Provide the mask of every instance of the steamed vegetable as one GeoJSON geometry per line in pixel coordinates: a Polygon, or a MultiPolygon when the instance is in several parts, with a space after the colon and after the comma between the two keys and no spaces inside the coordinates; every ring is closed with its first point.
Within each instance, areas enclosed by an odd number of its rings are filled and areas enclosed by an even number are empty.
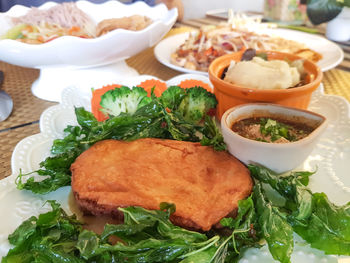
{"type": "Polygon", "coordinates": [[[101,100],[101,96],[107,92],[109,90],[110,90],[121,87],[121,85],[117,85],[113,84],[111,85],[103,86],[103,87],[98,89],[92,90],[91,107],[91,111],[97,120],[98,121],[103,121],[109,118],[108,117],[108,116],[101,112],[102,107],[100,104],[101,100]]]}
{"type": "Polygon", "coordinates": [[[186,95],[179,105],[179,110],[182,114],[185,120],[189,121],[189,122],[198,124],[203,119],[206,114],[213,114],[212,110],[215,110],[217,103],[216,97],[213,93],[209,92],[202,88],[198,86],[186,89],[186,95]]]}
{"type": "Polygon", "coordinates": [[[135,114],[136,110],[149,103],[153,100],[149,97],[147,97],[147,92],[143,88],[139,87],[134,87],[131,89],[123,85],[122,87],[107,91],[106,93],[101,96],[101,100],[100,104],[102,107],[101,112],[102,112],[109,116],[118,116],[122,113],[135,114]]]}
{"type": "Polygon", "coordinates": [[[185,89],[181,88],[178,86],[170,86],[163,92],[160,98],[160,100],[165,107],[173,111],[178,110],[180,104],[186,95],[186,93],[185,89]]]}
{"type": "Polygon", "coordinates": [[[21,224],[9,238],[10,243],[15,246],[3,259],[2,263],[19,262],[136,262],[142,263],[163,262],[178,262],[187,257],[197,255],[216,244],[220,237],[215,236],[210,239],[205,235],[197,232],[189,231],[173,225],[169,220],[169,216],[174,210],[173,206],[162,202],[160,210],[151,211],[138,207],[120,208],[124,215],[124,224],[118,225],[106,225],[102,234],[100,235],[82,228],[81,224],[76,221],[75,216],[68,216],[55,201],[49,201],[52,207],[52,211],[42,214],[38,218],[32,217],[21,224]],[[123,239],[123,243],[112,244],[108,241],[110,236],[117,236],[123,239]]]}
{"type": "MultiPolygon", "coordinates": [[[[253,165],[249,165],[250,173],[255,179],[256,185],[268,184],[271,188],[270,190],[262,188],[263,193],[273,209],[280,217],[280,223],[276,224],[268,218],[258,220],[269,224],[273,224],[278,235],[275,235],[277,244],[284,244],[284,250],[289,253],[291,243],[287,240],[291,238],[281,239],[288,236],[285,230],[287,224],[300,236],[309,243],[311,247],[319,249],[323,251],[327,254],[344,255],[350,255],[350,202],[342,206],[336,206],[330,202],[324,193],[312,193],[308,187],[309,177],[313,174],[310,172],[292,172],[289,176],[279,175],[265,168],[253,165]],[[283,203],[277,202],[276,199],[269,198],[266,196],[278,196],[284,201],[283,203]]],[[[279,259],[282,262],[289,262],[288,258],[281,258],[279,254],[272,253],[275,259],[279,259]]],[[[267,239],[269,246],[274,244],[267,239]]],[[[267,234],[264,234],[265,239],[267,234]]]]}

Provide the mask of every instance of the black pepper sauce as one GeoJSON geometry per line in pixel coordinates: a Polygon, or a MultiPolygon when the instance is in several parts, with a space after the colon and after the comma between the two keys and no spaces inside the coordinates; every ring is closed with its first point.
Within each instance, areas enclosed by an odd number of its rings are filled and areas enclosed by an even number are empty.
{"type": "Polygon", "coordinates": [[[295,122],[279,118],[257,117],[253,117],[240,120],[234,123],[231,128],[233,131],[243,137],[253,140],[268,142],[283,143],[297,141],[306,137],[316,128],[307,125],[304,123],[295,122]],[[278,134],[279,139],[273,140],[273,135],[264,133],[264,128],[262,124],[265,120],[270,120],[274,121],[281,127],[288,130],[288,136],[282,136],[278,134]],[[279,138],[284,137],[281,139],[279,138]]]}

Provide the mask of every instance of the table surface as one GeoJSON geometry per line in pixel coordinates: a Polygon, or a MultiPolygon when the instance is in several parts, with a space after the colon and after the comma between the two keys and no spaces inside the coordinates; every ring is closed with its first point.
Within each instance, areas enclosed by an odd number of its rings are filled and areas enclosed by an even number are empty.
{"type": "MultiPolygon", "coordinates": [[[[0,69],[5,73],[5,79],[2,88],[12,97],[14,105],[13,111],[8,119],[0,123],[0,179],[4,178],[11,175],[11,155],[17,143],[24,138],[40,132],[39,125],[40,114],[47,108],[56,104],[58,104],[42,100],[34,96],[31,92],[31,85],[39,77],[39,69],[24,68],[8,64],[0,61],[0,69]]],[[[339,95],[344,97],[350,101],[350,43],[337,43],[343,48],[345,55],[344,61],[336,68],[329,71],[325,72],[323,81],[325,93],[339,95]]],[[[145,74],[152,75],[161,79],[166,80],[183,73],[171,69],[159,63],[156,59],[153,52],[153,48],[150,48],[126,60],[127,64],[138,71],[140,75],[145,74]]],[[[180,27],[198,27],[204,24],[217,24],[219,20],[207,17],[203,19],[189,20],[175,25],[173,31],[180,27]]]]}

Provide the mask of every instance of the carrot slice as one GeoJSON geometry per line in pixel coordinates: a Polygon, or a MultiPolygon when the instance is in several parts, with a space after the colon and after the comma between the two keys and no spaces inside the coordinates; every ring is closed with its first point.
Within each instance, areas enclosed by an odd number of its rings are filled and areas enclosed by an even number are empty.
{"type": "Polygon", "coordinates": [[[68,33],[69,35],[73,35],[74,32],[79,32],[81,30],[79,26],[72,26],[68,31],[68,33]]]}
{"type": "Polygon", "coordinates": [[[167,86],[165,82],[155,79],[149,79],[142,82],[138,85],[137,86],[144,88],[147,92],[149,97],[150,95],[151,97],[151,93],[153,86],[154,88],[154,93],[156,97],[157,97],[161,96],[162,92],[166,90],[167,88],[167,86]]]}
{"type": "Polygon", "coordinates": [[[109,90],[110,90],[121,87],[121,85],[113,84],[111,85],[103,86],[102,88],[94,90],[92,94],[91,105],[91,109],[93,114],[98,121],[103,121],[109,118],[105,115],[99,110],[102,108],[100,104],[101,100],[101,96],[109,90]]]}
{"type": "Polygon", "coordinates": [[[213,93],[213,91],[209,84],[206,83],[202,81],[193,79],[186,79],[188,80],[184,80],[178,85],[182,88],[185,89],[197,86],[199,86],[203,88],[212,93],[213,93]]]}

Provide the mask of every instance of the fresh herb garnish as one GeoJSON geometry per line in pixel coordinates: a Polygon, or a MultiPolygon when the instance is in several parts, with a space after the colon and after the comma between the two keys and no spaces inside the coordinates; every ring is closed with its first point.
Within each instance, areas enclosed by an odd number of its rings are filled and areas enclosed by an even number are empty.
{"type": "Polygon", "coordinates": [[[271,137],[271,141],[273,142],[281,138],[282,137],[288,140],[288,141],[292,141],[296,139],[294,137],[290,135],[289,131],[290,127],[287,125],[272,119],[268,118],[260,118],[260,132],[265,136],[269,136],[271,137]]]}

